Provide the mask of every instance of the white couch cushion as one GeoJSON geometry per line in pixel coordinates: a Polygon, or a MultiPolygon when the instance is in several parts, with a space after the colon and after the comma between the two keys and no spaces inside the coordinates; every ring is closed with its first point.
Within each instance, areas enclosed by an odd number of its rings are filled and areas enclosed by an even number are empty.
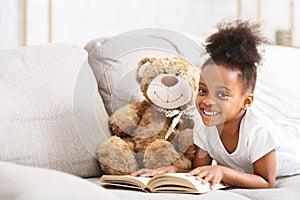
{"type": "Polygon", "coordinates": [[[85,200],[83,199],[93,200],[108,199],[113,200],[118,199],[109,191],[91,182],[72,175],[52,170],[17,165],[15,164],[0,162],[0,180],[1,184],[0,191],[0,199],[3,200],[85,200]]]}
{"type": "Polygon", "coordinates": [[[98,94],[95,79],[87,63],[87,54],[81,47],[68,45],[39,45],[11,50],[0,50],[0,121],[0,160],[27,165],[54,169],[85,177],[96,176],[102,174],[96,159],[96,149],[105,135],[110,135],[107,126],[107,114],[104,109],[102,101],[98,94]],[[89,85],[91,92],[87,92],[85,84],[89,85]],[[83,80],[91,80],[89,82],[83,80]]]}

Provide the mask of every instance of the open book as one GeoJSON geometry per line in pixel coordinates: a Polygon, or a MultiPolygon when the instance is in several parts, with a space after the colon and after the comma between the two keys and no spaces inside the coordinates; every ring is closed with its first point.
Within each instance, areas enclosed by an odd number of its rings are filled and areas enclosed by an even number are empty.
{"type": "MultiPolygon", "coordinates": [[[[184,173],[168,173],[164,174],[159,174],[152,177],[135,177],[127,175],[123,176],[119,175],[103,175],[100,179],[100,184],[104,186],[114,186],[134,189],[138,189],[142,190],[146,192],[162,192],[185,193],[189,193],[200,194],[206,192],[211,191],[209,183],[203,184],[195,179],[195,177],[189,177],[184,173]]],[[[226,185],[220,183],[216,184],[213,190],[221,189],[226,187],[226,185]]]]}

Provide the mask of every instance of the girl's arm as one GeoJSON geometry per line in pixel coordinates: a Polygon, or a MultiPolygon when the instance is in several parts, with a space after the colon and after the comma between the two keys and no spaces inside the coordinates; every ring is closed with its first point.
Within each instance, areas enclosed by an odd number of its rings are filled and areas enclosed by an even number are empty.
{"type": "Polygon", "coordinates": [[[223,182],[232,186],[247,188],[272,188],[275,186],[276,172],[276,157],[275,150],[273,150],[255,162],[253,164],[254,174],[250,174],[242,172],[237,171],[226,167],[215,165],[217,166],[206,166],[198,167],[191,171],[188,175],[195,175],[197,179],[202,180],[202,183],[210,182],[212,188],[216,183],[223,182]]]}
{"type": "Polygon", "coordinates": [[[197,146],[196,147],[195,155],[194,157],[193,164],[193,168],[204,166],[211,165],[212,161],[212,159],[207,152],[203,150],[197,146]]]}

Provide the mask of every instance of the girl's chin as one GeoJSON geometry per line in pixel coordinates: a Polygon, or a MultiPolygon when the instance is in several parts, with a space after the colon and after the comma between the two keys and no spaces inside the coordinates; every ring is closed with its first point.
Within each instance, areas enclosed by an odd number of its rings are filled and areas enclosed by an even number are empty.
{"type": "Polygon", "coordinates": [[[205,126],[217,126],[221,125],[222,126],[224,125],[224,121],[221,119],[220,118],[216,119],[208,119],[204,117],[201,115],[202,121],[205,126]]]}
{"type": "Polygon", "coordinates": [[[211,121],[207,121],[203,120],[204,125],[207,126],[215,126],[216,124],[211,121]]]}
{"type": "Polygon", "coordinates": [[[204,125],[208,127],[213,126],[219,127],[220,126],[224,126],[224,123],[222,122],[210,121],[206,121],[202,120],[204,125]]]}

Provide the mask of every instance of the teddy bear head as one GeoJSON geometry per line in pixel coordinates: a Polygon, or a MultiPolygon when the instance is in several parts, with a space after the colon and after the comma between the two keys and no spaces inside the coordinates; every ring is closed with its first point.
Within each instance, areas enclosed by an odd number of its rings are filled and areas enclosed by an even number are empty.
{"type": "Polygon", "coordinates": [[[200,75],[199,74],[199,70],[192,64],[185,59],[176,55],[171,57],[164,57],[160,58],[152,57],[148,57],[144,58],[139,62],[137,71],[136,72],[136,79],[140,87],[141,92],[149,103],[164,109],[174,109],[179,108],[183,109],[186,107],[194,104],[194,98],[197,92],[197,88],[200,75]]]}

